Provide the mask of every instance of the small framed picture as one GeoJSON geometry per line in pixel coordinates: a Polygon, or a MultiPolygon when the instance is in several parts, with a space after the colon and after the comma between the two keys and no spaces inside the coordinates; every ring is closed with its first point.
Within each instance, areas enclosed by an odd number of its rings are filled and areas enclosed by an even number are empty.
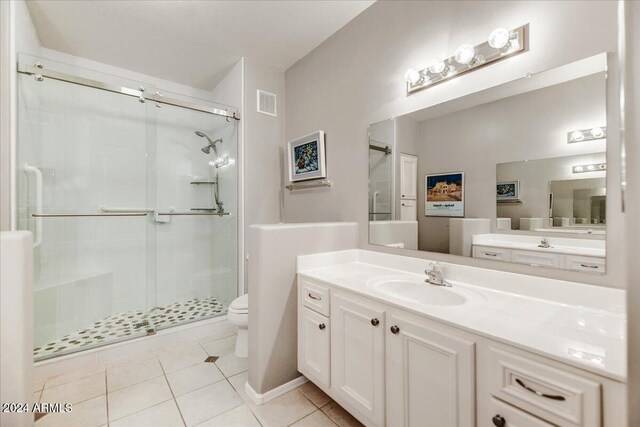
{"type": "Polygon", "coordinates": [[[496,187],[497,195],[497,201],[500,202],[520,202],[520,181],[504,181],[502,182],[498,182],[496,187]]]}
{"type": "Polygon", "coordinates": [[[318,131],[313,133],[289,142],[288,147],[289,179],[292,182],[326,178],[325,139],[323,131],[318,131]]]}
{"type": "Polygon", "coordinates": [[[452,172],[448,173],[430,174],[425,176],[425,216],[452,217],[464,217],[464,172],[452,172]]]}

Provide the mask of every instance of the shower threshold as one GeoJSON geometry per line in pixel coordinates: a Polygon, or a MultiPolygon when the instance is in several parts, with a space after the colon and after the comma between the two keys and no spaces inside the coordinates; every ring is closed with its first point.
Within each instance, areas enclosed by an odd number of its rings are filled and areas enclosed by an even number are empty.
{"type": "Polygon", "coordinates": [[[34,358],[36,362],[89,349],[148,335],[152,335],[158,330],[227,314],[227,307],[216,299],[212,297],[198,298],[145,310],[138,310],[113,314],[97,321],[83,329],[71,333],[34,349],[34,358]]]}

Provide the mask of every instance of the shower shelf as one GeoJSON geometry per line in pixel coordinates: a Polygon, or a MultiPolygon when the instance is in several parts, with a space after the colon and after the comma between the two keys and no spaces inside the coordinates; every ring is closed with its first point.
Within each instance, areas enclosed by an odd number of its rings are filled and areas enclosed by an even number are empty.
{"type": "Polygon", "coordinates": [[[212,185],[217,183],[217,181],[191,181],[190,184],[199,185],[203,184],[207,184],[212,185]]]}

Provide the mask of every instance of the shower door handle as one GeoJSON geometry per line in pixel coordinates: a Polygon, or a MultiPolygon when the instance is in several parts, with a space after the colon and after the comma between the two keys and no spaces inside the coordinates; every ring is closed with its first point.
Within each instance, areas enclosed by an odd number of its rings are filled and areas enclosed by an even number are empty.
{"type": "Polygon", "coordinates": [[[140,214],[153,213],[154,211],[153,209],[137,208],[133,208],[107,207],[103,205],[98,208],[99,212],[108,213],[125,213],[140,214]]]}
{"type": "Polygon", "coordinates": [[[42,215],[43,207],[43,181],[42,172],[36,167],[25,163],[24,170],[28,177],[31,172],[35,177],[35,191],[36,195],[35,199],[35,214],[31,216],[36,217],[35,223],[36,223],[33,246],[35,248],[40,246],[42,242],[43,230],[42,218],[38,215],[42,215]]]}

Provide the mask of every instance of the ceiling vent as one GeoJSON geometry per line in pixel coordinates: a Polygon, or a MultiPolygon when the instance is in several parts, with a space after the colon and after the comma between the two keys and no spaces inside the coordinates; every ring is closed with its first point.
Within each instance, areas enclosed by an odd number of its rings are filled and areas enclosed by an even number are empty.
{"type": "Polygon", "coordinates": [[[275,94],[260,90],[257,90],[257,112],[277,117],[277,97],[275,94]]]}

